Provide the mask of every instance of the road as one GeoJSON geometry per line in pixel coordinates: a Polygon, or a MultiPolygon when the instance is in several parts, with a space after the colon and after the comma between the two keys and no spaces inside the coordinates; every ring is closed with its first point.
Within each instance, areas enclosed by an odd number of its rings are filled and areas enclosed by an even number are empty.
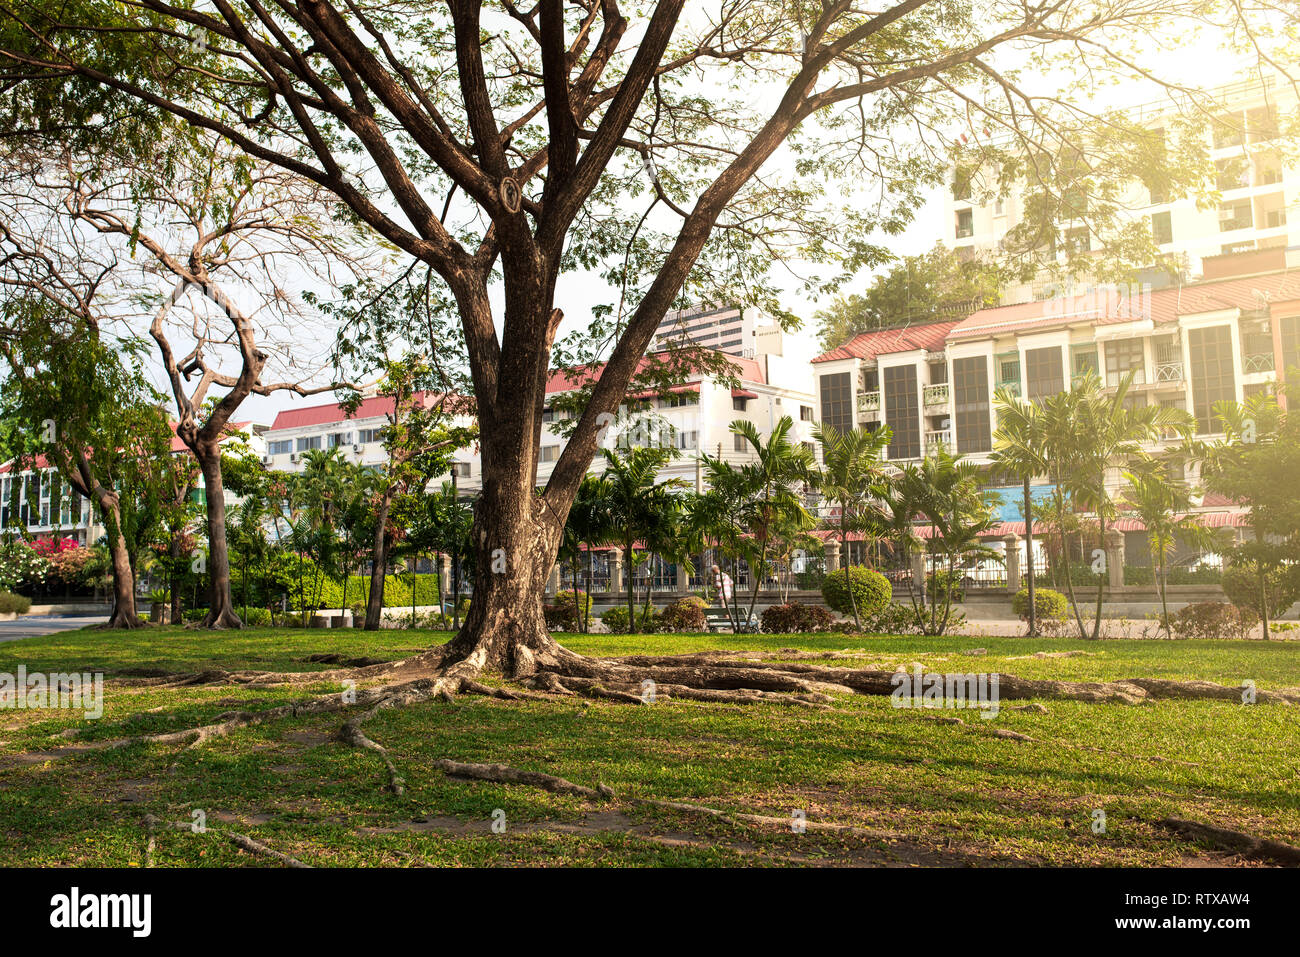
{"type": "Polygon", "coordinates": [[[27,616],[8,621],[0,621],[0,643],[36,636],[51,634],[101,623],[106,620],[106,616],[27,616]]]}

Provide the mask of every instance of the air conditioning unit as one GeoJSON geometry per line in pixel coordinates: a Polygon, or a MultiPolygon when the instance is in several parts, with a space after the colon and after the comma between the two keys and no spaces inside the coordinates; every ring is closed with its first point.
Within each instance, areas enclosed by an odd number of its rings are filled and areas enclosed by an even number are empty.
{"type": "Polygon", "coordinates": [[[354,454],[361,454],[362,450],[362,445],[358,443],[353,443],[352,448],[354,454]]]}
{"type": "Polygon", "coordinates": [[[289,462],[294,463],[297,461],[298,457],[296,453],[289,453],[289,462]]]}
{"type": "Polygon", "coordinates": [[[271,465],[273,461],[273,457],[270,455],[262,455],[262,463],[265,465],[271,465]]]}

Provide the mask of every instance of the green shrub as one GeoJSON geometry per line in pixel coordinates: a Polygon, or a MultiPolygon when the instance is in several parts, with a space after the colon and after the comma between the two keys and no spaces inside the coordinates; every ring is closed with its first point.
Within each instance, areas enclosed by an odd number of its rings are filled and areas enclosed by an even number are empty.
{"type": "MultiPolygon", "coordinates": [[[[1036,621],[1063,620],[1069,615],[1069,603],[1065,595],[1050,588],[1036,587],[1034,604],[1036,621]]],[[[1013,612],[1023,620],[1027,620],[1029,605],[1028,588],[1021,588],[1012,599],[1013,612]]]]}
{"type": "MultiPolygon", "coordinates": [[[[600,619],[608,631],[612,633],[628,633],[628,612],[626,606],[618,605],[601,614],[600,619]]],[[[660,624],[659,617],[653,608],[647,609],[643,606],[637,606],[636,632],[647,634],[655,633],[658,629],[660,624]]]]}
{"type": "Polygon", "coordinates": [[[707,630],[707,623],[705,614],[706,602],[701,597],[690,596],[679,599],[668,605],[660,614],[660,623],[665,629],[677,632],[702,632],[707,630]]]}
{"type": "MultiPolygon", "coordinates": [[[[1262,597],[1260,593],[1261,578],[1258,564],[1251,562],[1237,562],[1224,569],[1222,573],[1222,587],[1226,597],[1233,605],[1250,610],[1258,617],[1262,617],[1262,597]]],[[[1269,597],[1268,617],[1273,618],[1282,614],[1300,598],[1300,576],[1294,568],[1272,568],[1265,577],[1269,597]]]]}
{"type": "Polygon", "coordinates": [[[927,581],[927,588],[933,590],[930,602],[941,604],[948,600],[948,593],[951,592],[951,602],[958,603],[963,602],[965,597],[963,572],[959,569],[952,570],[940,569],[933,573],[927,581]]]}
{"type": "Polygon", "coordinates": [[[548,629],[569,632],[578,632],[583,621],[590,611],[592,603],[591,596],[581,590],[567,589],[557,593],[553,603],[545,605],[543,609],[548,629]]]}
{"type": "Polygon", "coordinates": [[[771,606],[763,611],[761,618],[763,631],[774,634],[819,632],[828,630],[834,622],[834,618],[828,610],[818,605],[809,605],[796,602],[771,606]]]}
{"type": "Polygon", "coordinates": [[[1259,619],[1252,610],[1223,602],[1202,602],[1189,605],[1170,616],[1170,623],[1174,634],[1179,638],[1194,639],[1239,639],[1247,637],[1251,629],[1258,623],[1259,619]]]}
{"type": "MultiPolygon", "coordinates": [[[[901,635],[914,633],[918,630],[915,612],[909,603],[891,601],[873,615],[862,617],[862,631],[886,635],[901,635]]],[[[847,623],[852,629],[852,622],[847,623]]]]}
{"type": "Polygon", "coordinates": [[[876,614],[892,600],[892,587],[884,575],[860,566],[852,567],[838,570],[826,576],[821,587],[823,598],[831,609],[844,615],[853,615],[853,607],[849,592],[849,582],[852,582],[853,597],[860,617],[868,617],[876,614]]]}
{"type": "Polygon", "coordinates": [[[25,614],[30,610],[31,602],[29,598],[6,591],[0,591],[0,613],[7,613],[25,614]]]}

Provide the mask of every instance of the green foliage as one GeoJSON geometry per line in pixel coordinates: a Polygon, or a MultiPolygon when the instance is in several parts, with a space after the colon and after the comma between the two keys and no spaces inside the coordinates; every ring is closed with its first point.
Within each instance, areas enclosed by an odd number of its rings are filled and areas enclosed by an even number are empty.
{"type": "Polygon", "coordinates": [[[840,614],[851,615],[855,603],[860,617],[868,617],[877,613],[889,603],[892,597],[892,586],[885,576],[864,567],[855,565],[848,568],[840,569],[827,575],[822,583],[821,589],[823,597],[829,607],[840,614]],[[853,594],[850,598],[850,586],[853,594]]]}
{"type": "Polygon", "coordinates": [[[660,620],[665,630],[676,632],[702,632],[707,630],[705,611],[707,604],[702,598],[695,596],[688,596],[676,600],[665,607],[660,615],[660,620]]]}
{"type": "Polygon", "coordinates": [[[0,614],[25,614],[31,609],[31,600],[26,597],[7,591],[0,591],[0,614]]]}
{"type": "Polygon", "coordinates": [[[806,604],[795,602],[791,602],[784,604],[771,606],[764,610],[761,617],[763,632],[776,634],[787,633],[809,633],[829,630],[834,622],[833,616],[823,606],[806,604]]]}
{"type": "Polygon", "coordinates": [[[1259,618],[1253,611],[1224,602],[1202,602],[1189,605],[1170,616],[1170,626],[1173,634],[1180,638],[1217,640],[1246,638],[1251,630],[1259,623],[1259,618]]]}
{"type": "Polygon", "coordinates": [[[1268,617],[1272,618],[1280,616],[1300,598],[1300,569],[1290,565],[1263,569],[1257,563],[1235,562],[1222,571],[1222,586],[1227,600],[1238,607],[1249,609],[1258,617],[1263,617],[1263,590],[1268,593],[1268,617]]]}
{"type": "Polygon", "coordinates": [[[820,342],[824,349],[831,350],[864,332],[953,318],[962,318],[979,309],[998,304],[1002,273],[995,264],[982,259],[960,256],[940,243],[924,254],[904,257],[886,273],[879,274],[863,294],[837,298],[831,307],[815,314],[820,326],[820,342]]]}
{"type": "Polygon", "coordinates": [[[44,581],[50,565],[47,559],[40,555],[26,542],[20,539],[15,539],[0,545],[0,589],[10,590],[24,585],[31,586],[37,585],[44,581]]]}
{"type": "MultiPolygon", "coordinates": [[[[600,616],[600,620],[610,633],[628,633],[629,615],[626,606],[618,605],[608,610],[600,616]]],[[[638,605],[634,632],[650,634],[660,630],[660,623],[659,616],[654,609],[638,605]]]]}
{"type": "Polygon", "coordinates": [[[543,609],[548,629],[575,633],[580,630],[582,621],[589,615],[593,600],[585,591],[569,589],[558,592],[553,602],[544,606],[543,609]]]}
{"type": "MultiPolygon", "coordinates": [[[[1062,621],[1069,615],[1069,602],[1065,595],[1050,588],[1036,587],[1034,600],[1035,616],[1037,621],[1058,620],[1062,621]]],[[[1023,620],[1027,620],[1029,607],[1029,594],[1027,588],[1022,588],[1014,596],[1012,602],[1013,612],[1023,620]]]]}

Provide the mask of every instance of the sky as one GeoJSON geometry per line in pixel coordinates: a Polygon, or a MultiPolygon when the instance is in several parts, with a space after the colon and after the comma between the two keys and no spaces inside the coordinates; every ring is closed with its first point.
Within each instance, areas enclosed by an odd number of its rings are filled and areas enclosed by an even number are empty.
{"type": "MultiPolygon", "coordinates": [[[[1242,58],[1216,48],[1217,38],[1207,37],[1194,45],[1168,49],[1156,55],[1157,67],[1163,76],[1193,86],[1218,86],[1237,78],[1246,64],[1242,58]]],[[[575,273],[562,277],[555,302],[566,314],[558,336],[588,327],[592,305],[609,302],[611,293],[603,280],[593,274],[575,273]]],[[[944,237],[945,205],[941,187],[929,191],[907,230],[884,241],[897,257],[922,253],[944,237]]],[[[817,324],[812,314],[827,303],[811,301],[792,276],[785,284],[778,275],[776,283],[786,290],[785,306],[803,319],[802,329],[786,335],[785,355],[810,359],[821,351],[817,343],[817,324]]],[[[278,393],[268,397],[251,396],[245,402],[237,419],[270,424],[280,409],[328,403],[329,396],[298,397],[290,393],[278,393]]],[[[1132,86],[1121,84],[1097,92],[1097,103],[1116,106],[1152,100],[1151,90],[1140,91],[1132,86]]],[[[864,272],[841,290],[844,295],[862,291],[871,283],[872,274],[864,272]]],[[[1044,75],[1036,79],[1048,87],[1054,80],[1044,75]]]]}

